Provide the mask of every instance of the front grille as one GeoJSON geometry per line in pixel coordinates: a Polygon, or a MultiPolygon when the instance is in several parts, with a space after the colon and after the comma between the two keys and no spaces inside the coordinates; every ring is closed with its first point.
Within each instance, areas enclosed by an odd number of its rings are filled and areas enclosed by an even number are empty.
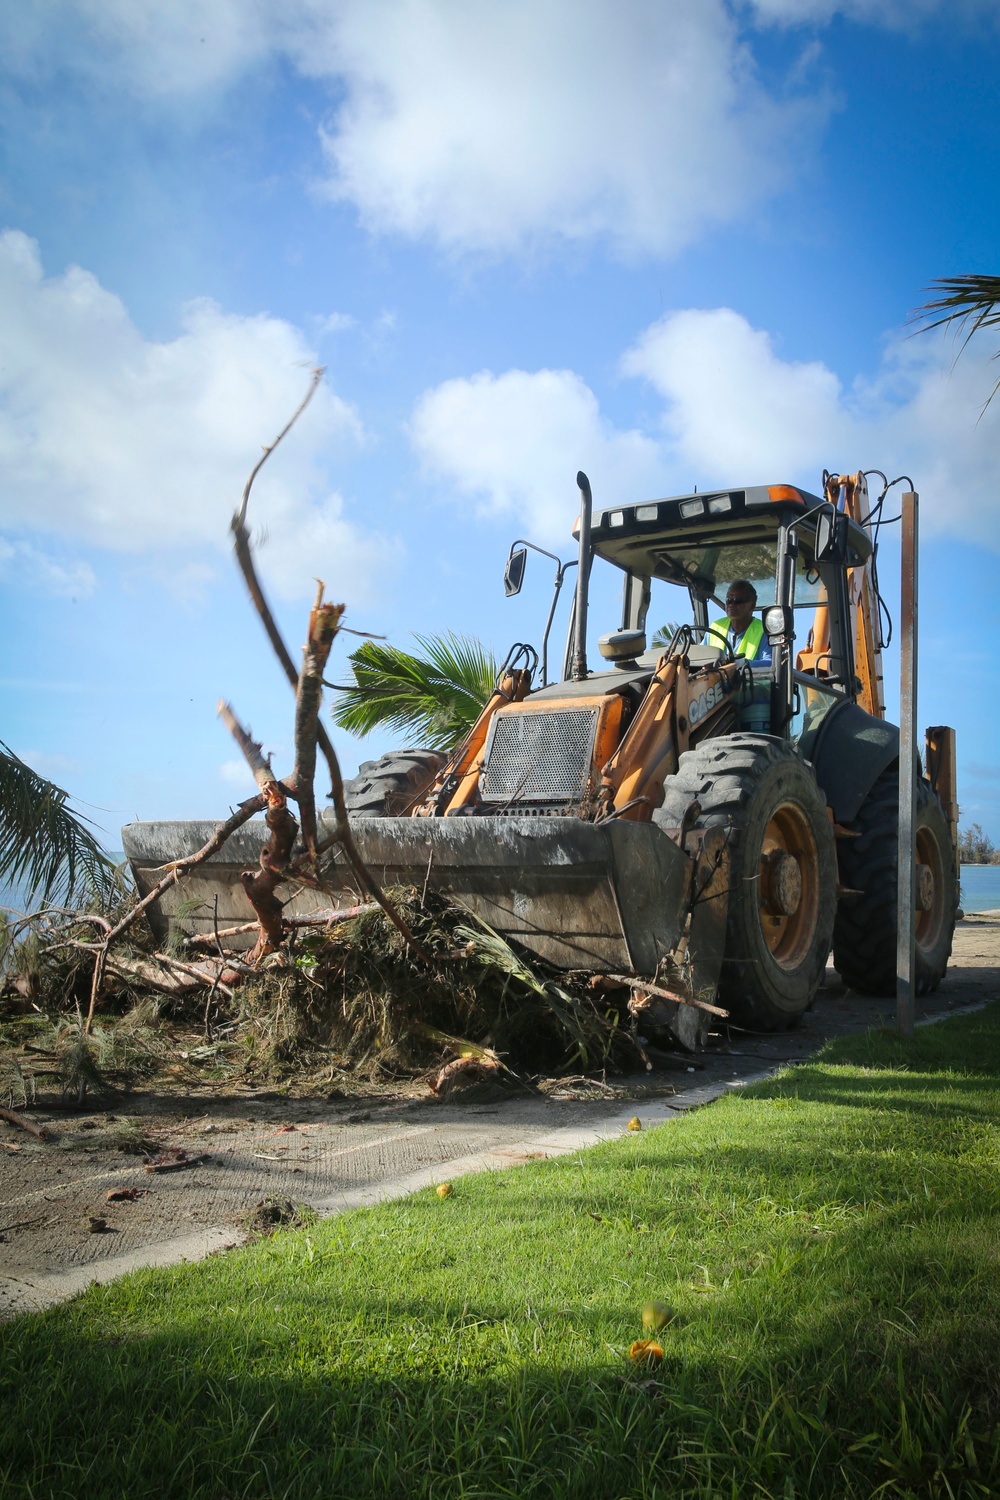
{"type": "Polygon", "coordinates": [[[591,767],[598,717],[598,708],[576,708],[556,711],[498,712],[492,720],[486,748],[485,764],[480,783],[480,795],[483,802],[538,802],[571,804],[579,802],[585,791],[591,767]]]}

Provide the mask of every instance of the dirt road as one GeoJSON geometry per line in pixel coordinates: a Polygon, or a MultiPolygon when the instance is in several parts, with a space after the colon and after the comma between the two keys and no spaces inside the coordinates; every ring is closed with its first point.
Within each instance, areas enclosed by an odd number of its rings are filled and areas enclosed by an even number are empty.
{"type": "MultiPolygon", "coordinates": [[[[72,1115],[31,1112],[32,1124],[49,1126],[53,1137],[45,1142],[0,1121],[0,1317],[47,1305],[134,1268],[193,1259],[242,1242],[256,1205],[268,1200],[304,1203],[323,1215],[406,1193],[432,1182],[575,1150],[621,1133],[635,1113],[645,1125],[660,1124],[765,1075],[783,1063],[803,1060],[829,1038],[894,1020],[894,1003],[862,1000],[842,987],[831,969],[815,1006],[794,1033],[769,1037],[718,1034],[703,1055],[667,1059],[656,1070],[605,1086],[580,1080],[554,1084],[536,1094],[487,1102],[440,1102],[426,1087],[363,1099],[316,1101],[247,1091],[243,1097],[189,1089],[181,1094],[134,1094],[111,1110],[72,1115]],[[159,1169],[149,1170],[143,1158],[161,1156],[159,1169]]],[[[951,970],[937,994],[918,1004],[918,1020],[932,1020],[1000,997],[1000,911],[967,918],[958,926],[951,970]]]]}

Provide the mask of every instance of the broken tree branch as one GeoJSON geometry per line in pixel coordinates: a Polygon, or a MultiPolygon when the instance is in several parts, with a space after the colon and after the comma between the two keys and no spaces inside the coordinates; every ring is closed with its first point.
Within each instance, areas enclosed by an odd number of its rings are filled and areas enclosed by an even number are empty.
{"type": "Polygon", "coordinates": [[[284,938],[283,904],[275,894],[276,888],[288,876],[287,868],[298,832],[298,824],[289,812],[283,795],[279,792],[275,783],[275,793],[270,800],[265,820],[272,836],[261,851],[259,872],[241,871],[240,879],[246,894],[258,917],[261,935],[248,956],[248,962],[255,964],[279,947],[284,938]]]}
{"type": "Polygon", "coordinates": [[[286,878],[298,831],[298,824],[287,808],[285,790],[275,777],[261,747],[241,725],[230,705],[220,700],[217,710],[239,745],[261,788],[260,798],[266,805],[265,822],[272,836],[261,850],[258,871],[246,870],[241,872],[240,881],[258,919],[259,936],[247,960],[253,965],[278,948],[286,935],[283,919],[283,904],[275,894],[277,886],[286,878]]]}
{"type": "MultiPolygon", "coordinates": [[[[236,741],[248,764],[262,793],[266,796],[270,787],[278,783],[278,778],[274,775],[269,758],[265,757],[261,744],[253,740],[249,732],[241,725],[229,703],[220,698],[217,704],[217,713],[236,741]]],[[[287,795],[294,795],[294,787],[290,784],[281,786],[281,790],[287,795]]]]}
{"type": "MultiPolygon", "coordinates": [[[[291,915],[284,918],[286,926],[291,928],[331,927],[376,910],[378,903],[371,902],[344,908],[330,908],[307,915],[291,915]]],[[[247,922],[219,930],[218,936],[219,940],[249,933],[257,927],[257,922],[247,922]]],[[[214,946],[216,941],[215,935],[199,934],[184,938],[184,945],[190,948],[214,946]]]]}
{"type": "MultiPolygon", "coordinates": [[[[236,557],[253,602],[289,683],[298,692],[299,676],[263,593],[253,560],[250,536],[245,525],[250,491],[258,472],[273,450],[291,428],[314,394],[323,372],[316,369],[308,393],[291,419],[252,470],[244,489],[240,508],[234,515],[231,523],[236,557]]],[[[351,834],[344,799],[343,780],[332,742],[323,726],[317,720],[316,739],[327,763],[331,781],[330,797],[336,809],[336,823],[333,841],[341,844],[363,894],[368,894],[378,903],[411,948],[425,963],[432,961],[364,865],[351,834]]]]}
{"type": "Polygon", "coordinates": [[[269,446],[264,446],[262,456],[251,472],[244,487],[240,508],[233,520],[244,526],[250,492],[259,471],[272,453],[291,429],[309,404],[322,380],[325,370],[321,365],[313,368],[311,384],[301,403],[285,426],[269,446]]]}
{"type": "Polygon", "coordinates": [[[634,991],[653,996],[678,1004],[696,1007],[720,1018],[726,1019],[730,1016],[727,1010],[714,1006],[705,1001],[670,991],[645,981],[621,975],[609,973],[603,977],[614,983],[629,987],[634,991]]]}
{"type": "MultiPolygon", "coordinates": [[[[320,366],[314,370],[312,382],[306,396],[288,423],[271,445],[265,448],[262,456],[253,469],[245,485],[239,510],[234,515],[231,522],[236,557],[252,600],[279,661],[292,688],[297,691],[299,675],[275,621],[258,578],[252,554],[250,535],[246,527],[246,515],[251,488],[258,473],[270,455],[290,430],[312,398],[324,372],[320,366]]],[[[317,732],[318,742],[330,769],[331,781],[335,781],[339,775],[332,743],[323,727],[319,726],[317,732]]]]}
{"type": "MultiPolygon", "coordinates": [[[[323,843],[325,848],[334,843],[339,843],[353,872],[361,893],[369,895],[382,909],[415,954],[425,963],[431,964],[432,960],[366,867],[355,844],[350,826],[345,803],[343,784],[338,768],[332,791],[335,813],[335,825],[333,835],[323,843]]],[[[321,878],[316,881],[317,889],[331,890],[330,883],[321,878]]]]}
{"type": "Polygon", "coordinates": [[[316,751],[322,690],[323,672],[344,611],[343,604],[323,603],[323,583],[319,581],[316,599],[310,615],[302,666],[298,679],[295,728],[295,784],[297,789],[303,838],[308,859],[314,868],[317,854],[317,828],[314,786],[316,751]]]}
{"type": "Polygon", "coordinates": [[[157,953],[146,959],[125,959],[110,955],[105,963],[107,971],[126,981],[138,982],[161,993],[172,996],[184,995],[202,987],[216,987],[228,998],[232,999],[232,991],[229,985],[223,982],[223,976],[228,970],[231,980],[234,976],[234,964],[229,960],[220,961],[216,972],[210,972],[208,968],[185,963],[168,954],[157,953]]]}
{"type": "Polygon", "coordinates": [[[51,1137],[51,1132],[44,1126],[40,1127],[33,1124],[12,1110],[0,1107],[0,1118],[12,1125],[25,1131],[43,1142],[48,1141],[51,1137]]]}
{"type": "Polygon", "coordinates": [[[164,867],[168,872],[158,884],[129,911],[121,921],[107,932],[95,962],[88,1010],[83,1032],[89,1034],[97,1001],[103,981],[108,950],[111,944],[123,935],[162,894],[191,870],[209,858],[222,847],[233,832],[266,806],[266,798],[260,794],[241,803],[225,822],[218,825],[211,839],[193,855],[173,862],[164,867]]]}

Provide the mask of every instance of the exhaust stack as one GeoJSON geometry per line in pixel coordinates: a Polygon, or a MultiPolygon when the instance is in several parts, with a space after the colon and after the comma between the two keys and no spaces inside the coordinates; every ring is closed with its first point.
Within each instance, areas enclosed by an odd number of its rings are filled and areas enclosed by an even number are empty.
{"type": "Polygon", "coordinates": [[[592,495],[589,479],[583,471],[578,471],[577,480],[581,495],[579,550],[579,561],[575,618],[575,634],[571,676],[574,681],[584,681],[588,674],[586,654],[587,615],[591,550],[592,495]]]}

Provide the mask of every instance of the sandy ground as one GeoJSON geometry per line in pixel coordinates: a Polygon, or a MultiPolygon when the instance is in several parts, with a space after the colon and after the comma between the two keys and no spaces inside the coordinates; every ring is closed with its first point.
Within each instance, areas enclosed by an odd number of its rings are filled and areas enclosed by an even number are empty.
{"type": "MultiPolygon", "coordinates": [[[[665,1122],[791,1062],[803,1060],[831,1037],[894,1021],[894,1002],[862,999],[843,989],[831,968],[816,1003],[795,1032],[780,1036],[714,1035],[704,1055],[666,1058],[653,1072],[618,1081],[612,1089],[575,1080],[542,1093],[492,1102],[440,1102],[424,1088],[403,1096],[323,1102],[249,1091],[242,1097],[190,1089],[181,1094],[136,1093],[112,1109],[73,1115],[31,1112],[32,1124],[51,1126],[52,1138],[44,1142],[0,1121],[0,1316],[41,1308],[136,1267],[195,1259],[243,1242],[254,1206],[271,1198],[309,1206],[322,1215],[404,1194],[433,1182],[576,1150],[621,1133],[636,1113],[646,1127],[665,1122]],[[136,1148],[140,1140],[175,1160],[159,1171],[149,1171],[136,1148]],[[108,1194],[133,1189],[139,1196],[109,1199],[108,1194]]],[[[968,917],[958,925],[951,968],[938,993],[918,1003],[918,1022],[932,1020],[1000,998],[1000,911],[968,917]]]]}

